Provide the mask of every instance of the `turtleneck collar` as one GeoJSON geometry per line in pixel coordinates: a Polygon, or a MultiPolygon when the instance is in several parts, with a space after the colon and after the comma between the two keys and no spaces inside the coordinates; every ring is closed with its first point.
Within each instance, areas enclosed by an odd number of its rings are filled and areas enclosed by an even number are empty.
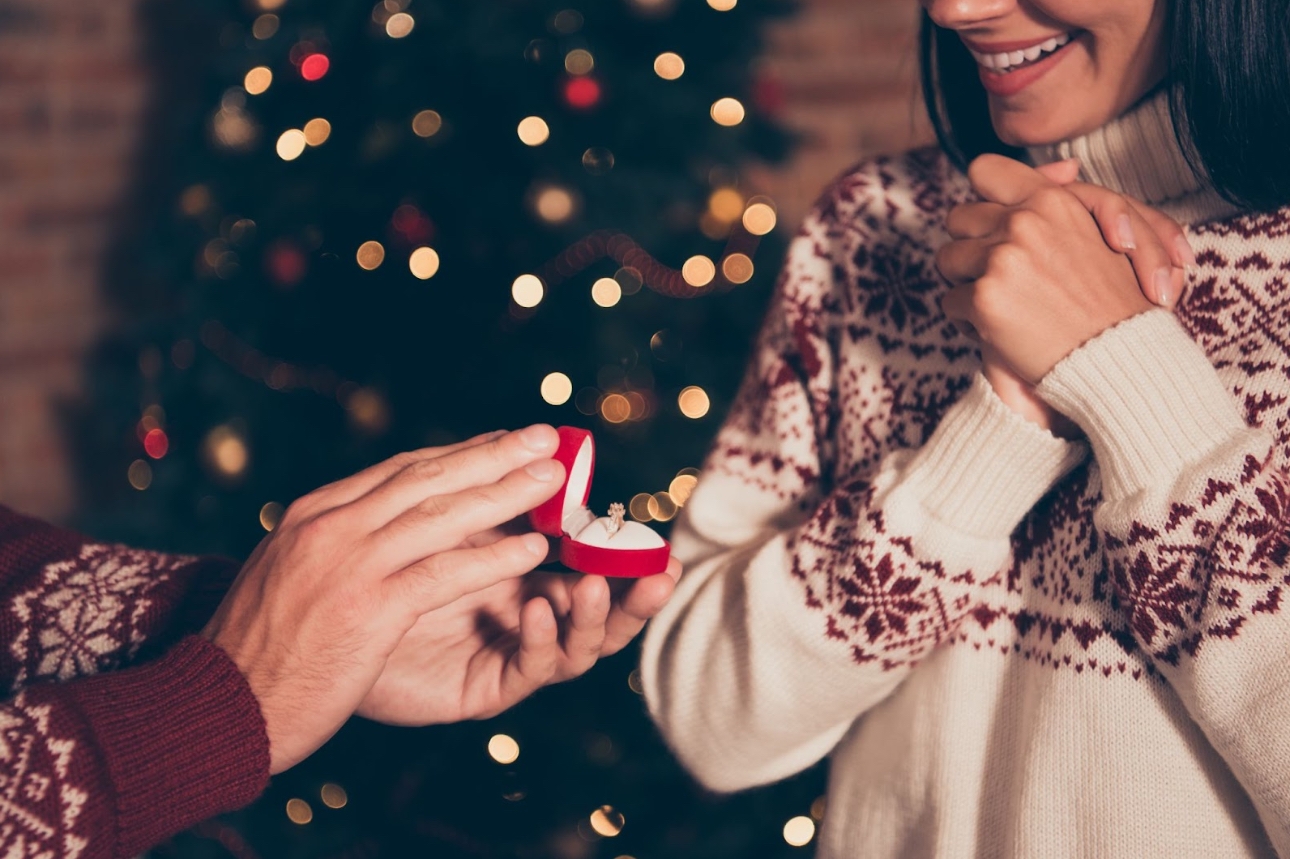
{"type": "Polygon", "coordinates": [[[1080,159],[1083,180],[1141,200],[1185,224],[1195,224],[1231,215],[1239,210],[1217,194],[1205,176],[1197,174],[1190,166],[1176,137],[1171,117],[1167,90],[1160,88],[1110,123],[1083,136],[1055,144],[1028,148],[1027,152],[1033,164],[1039,165],[1070,158],[1080,159]]]}

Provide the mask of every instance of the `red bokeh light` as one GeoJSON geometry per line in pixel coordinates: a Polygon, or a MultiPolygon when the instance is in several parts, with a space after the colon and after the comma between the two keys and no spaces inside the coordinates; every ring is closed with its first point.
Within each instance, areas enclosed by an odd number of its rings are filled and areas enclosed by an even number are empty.
{"type": "Polygon", "coordinates": [[[168,437],[164,431],[158,428],[148,431],[144,437],[143,442],[144,449],[148,456],[154,459],[160,459],[165,456],[168,451],[169,445],[168,437]]]}
{"type": "Polygon", "coordinates": [[[288,288],[296,285],[305,277],[308,267],[308,259],[302,250],[288,240],[279,240],[269,247],[264,260],[265,270],[277,285],[288,288]]]}
{"type": "Polygon", "coordinates": [[[300,63],[300,73],[305,80],[316,81],[325,76],[329,68],[330,62],[326,55],[319,53],[307,55],[300,63]]]}
{"type": "Polygon", "coordinates": [[[391,226],[395,234],[409,244],[421,244],[429,241],[434,237],[435,231],[434,223],[414,205],[404,204],[394,211],[391,221],[391,226]]]}
{"type": "Polygon", "coordinates": [[[593,78],[585,76],[579,76],[566,80],[563,93],[566,103],[571,107],[577,109],[589,109],[596,106],[601,99],[602,91],[600,84],[593,78]]]}

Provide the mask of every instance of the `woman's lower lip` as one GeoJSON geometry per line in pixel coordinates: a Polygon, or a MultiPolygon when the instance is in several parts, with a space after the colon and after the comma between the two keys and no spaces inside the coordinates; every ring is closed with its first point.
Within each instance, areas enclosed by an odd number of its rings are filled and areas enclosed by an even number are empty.
{"type": "Polygon", "coordinates": [[[1080,37],[1076,37],[1059,49],[1033,64],[1006,74],[1001,74],[978,65],[981,82],[984,88],[991,94],[1002,96],[1011,96],[1021,92],[1042,77],[1062,60],[1080,37]]]}

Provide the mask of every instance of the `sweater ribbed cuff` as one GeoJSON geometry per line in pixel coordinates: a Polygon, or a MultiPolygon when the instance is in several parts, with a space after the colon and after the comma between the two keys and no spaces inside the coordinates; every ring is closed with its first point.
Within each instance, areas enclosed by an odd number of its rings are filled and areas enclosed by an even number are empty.
{"type": "Polygon", "coordinates": [[[1103,476],[1104,494],[1111,499],[1122,499],[1147,486],[1176,477],[1187,464],[1198,461],[1248,429],[1238,404],[1199,345],[1194,342],[1169,310],[1154,308],[1111,327],[1067,356],[1037,386],[1037,394],[1080,425],[1087,434],[1103,476]]]}
{"type": "Polygon", "coordinates": [[[1008,537],[1027,512],[1060,479],[1083,460],[1089,451],[1085,443],[1062,440],[1021,416],[1002,401],[984,376],[978,373],[965,395],[949,409],[926,445],[906,465],[901,489],[919,494],[919,505],[932,517],[962,533],[985,538],[1008,537]]]}
{"type": "Polygon", "coordinates": [[[102,756],[110,783],[118,820],[116,856],[132,856],[205,819],[249,804],[263,791],[269,776],[269,744],[258,702],[234,663],[221,648],[200,637],[185,638],[160,660],[134,669],[109,673],[66,686],[67,692],[82,714],[102,756]]]}

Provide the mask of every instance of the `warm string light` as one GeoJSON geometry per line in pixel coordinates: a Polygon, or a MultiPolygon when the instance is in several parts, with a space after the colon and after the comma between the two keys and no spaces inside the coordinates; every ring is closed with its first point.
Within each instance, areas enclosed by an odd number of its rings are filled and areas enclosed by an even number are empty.
{"type": "Polygon", "coordinates": [[[796,847],[804,846],[812,840],[815,834],[815,822],[808,816],[796,816],[787,821],[783,828],[783,838],[790,845],[796,847]]]}
{"type": "MultiPolygon", "coordinates": [[[[697,285],[689,280],[684,272],[669,267],[659,262],[627,235],[613,230],[597,231],[571,246],[544,266],[539,273],[542,282],[549,288],[571,278],[600,260],[608,258],[637,273],[642,283],[657,293],[674,298],[692,298],[726,290],[736,285],[725,273],[724,260],[736,254],[746,257],[750,266],[760,238],[740,228],[732,231],[722,254],[723,267],[715,270],[715,276],[697,285]]],[[[736,262],[734,270],[738,275],[740,263],[736,262]]]]}
{"type": "Polygon", "coordinates": [[[517,741],[508,735],[504,734],[498,734],[491,737],[487,746],[489,756],[497,763],[507,765],[514,763],[520,755],[520,747],[517,741]]]}

